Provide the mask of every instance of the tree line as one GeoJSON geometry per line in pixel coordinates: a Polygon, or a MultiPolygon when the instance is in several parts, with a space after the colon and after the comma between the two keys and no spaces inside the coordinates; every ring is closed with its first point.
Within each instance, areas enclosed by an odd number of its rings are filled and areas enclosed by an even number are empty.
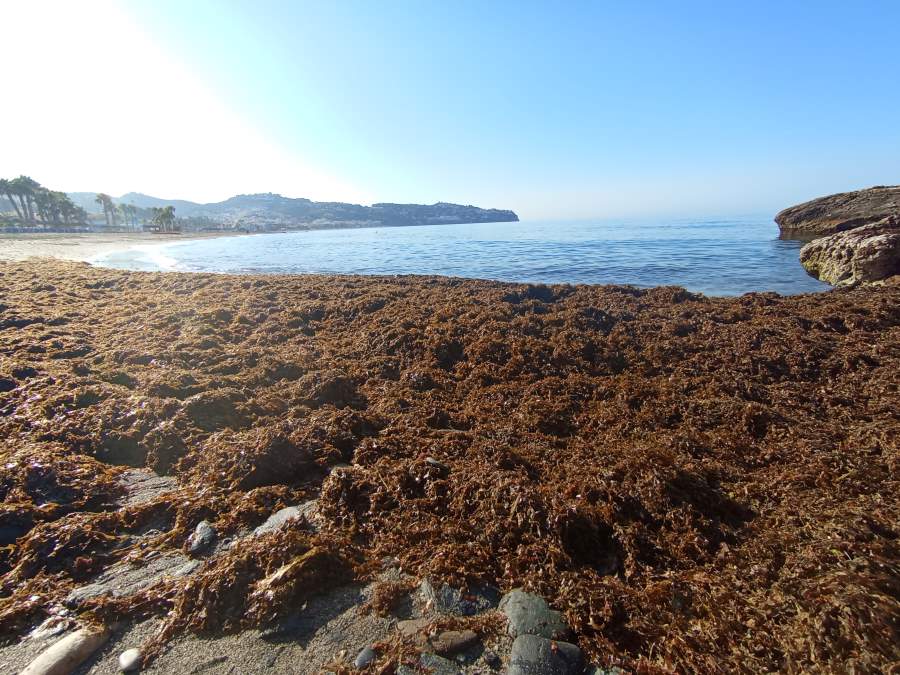
{"type": "MultiPolygon", "coordinates": [[[[25,224],[62,225],[88,224],[88,214],[85,209],[74,204],[66,193],[50,190],[31,178],[24,175],[14,179],[0,179],[0,196],[5,197],[11,204],[19,221],[25,224]]],[[[148,225],[162,232],[173,232],[179,229],[176,219],[173,206],[158,208],[140,208],[132,204],[115,204],[110,196],[104,193],[96,194],[95,202],[100,206],[107,226],[116,226],[124,224],[138,230],[139,224],[148,225]]]]}
{"type": "Polygon", "coordinates": [[[27,224],[44,224],[69,225],[86,223],[88,215],[84,209],[75,205],[64,192],[50,190],[31,178],[23,175],[11,180],[0,178],[0,195],[4,196],[12,205],[19,220],[27,224]]]}

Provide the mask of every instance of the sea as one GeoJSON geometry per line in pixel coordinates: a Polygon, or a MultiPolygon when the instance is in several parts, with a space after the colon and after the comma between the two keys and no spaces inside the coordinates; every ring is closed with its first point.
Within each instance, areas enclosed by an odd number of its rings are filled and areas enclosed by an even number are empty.
{"type": "Polygon", "coordinates": [[[829,286],[809,276],[797,260],[803,241],[781,240],[771,216],[695,220],[685,219],[642,221],[536,221],[301,231],[191,240],[142,245],[104,255],[90,262],[105,267],[135,270],[278,274],[436,275],[546,284],[625,284],[643,287],[674,285],[716,297],[768,291],[794,294],[826,290],[829,286]]]}

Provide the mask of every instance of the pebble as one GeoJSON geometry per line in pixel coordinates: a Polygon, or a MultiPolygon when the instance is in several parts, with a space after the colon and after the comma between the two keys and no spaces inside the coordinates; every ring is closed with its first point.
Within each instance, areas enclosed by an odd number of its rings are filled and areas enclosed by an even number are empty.
{"type": "Polygon", "coordinates": [[[203,552],[210,548],[216,540],[216,531],[208,521],[204,520],[199,522],[194,531],[190,536],[188,540],[189,544],[189,552],[195,554],[203,552]]]}
{"type": "Polygon", "coordinates": [[[580,675],[584,668],[581,650],[577,646],[567,642],[552,640],[534,635],[520,635],[514,640],[511,651],[508,675],[580,675]]]}
{"type": "Polygon", "coordinates": [[[484,661],[491,669],[495,670],[499,670],[502,664],[502,660],[498,654],[492,650],[487,650],[483,653],[482,657],[484,661]]]}
{"type": "Polygon", "coordinates": [[[449,467],[435,458],[430,456],[425,458],[425,462],[431,466],[439,469],[443,471],[449,470],[449,467]]]}
{"type": "Polygon", "coordinates": [[[475,643],[478,639],[478,635],[474,632],[470,630],[448,630],[441,633],[428,639],[428,642],[435,653],[442,655],[454,654],[463,650],[475,643]]]}
{"type": "Polygon", "coordinates": [[[550,608],[545,600],[539,596],[516,589],[504,596],[499,605],[500,610],[505,614],[508,620],[508,634],[514,638],[523,635],[535,635],[549,639],[565,637],[570,633],[561,613],[550,608]]]}
{"type": "Polygon", "coordinates": [[[354,666],[358,669],[366,668],[374,660],[376,655],[374,651],[371,647],[366,647],[360,651],[354,662],[354,666]]]}
{"type": "Polygon", "coordinates": [[[119,667],[122,672],[131,672],[136,670],[140,667],[142,658],[139,650],[134,648],[125,651],[120,654],[118,659],[119,667]]]}

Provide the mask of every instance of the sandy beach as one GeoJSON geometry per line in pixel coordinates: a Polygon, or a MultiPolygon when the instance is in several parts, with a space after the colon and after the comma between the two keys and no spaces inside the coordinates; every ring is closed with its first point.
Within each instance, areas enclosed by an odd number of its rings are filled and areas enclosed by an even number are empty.
{"type": "Polygon", "coordinates": [[[239,236],[243,233],[220,232],[204,233],[170,234],[136,233],[58,233],[14,234],[0,233],[0,260],[23,260],[34,257],[74,261],[90,261],[107,254],[136,246],[221,237],[239,236]]]}
{"type": "Polygon", "coordinates": [[[350,672],[357,651],[375,644],[374,671],[393,672],[425,650],[414,627],[468,641],[450,671],[484,672],[488,650],[508,668],[510,643],[499,595],[521,587],[550,601],[566,644],[592,663],[650,672],[880,671],[896,659],[900,453],[900,286],[782,297],[770,293],[712,299],[672,287],[540,286],[442,278],[132,273],[53,261],[0,262],[0,459],[4,471],[0,558],[0,662],[14,673],[51,639],[21,639],[38,626],[70,633],[78,620],[119,626],[79,672],[114,672],[117,653],[138,646],[146,658],[144,672],[350,672]],[[468,603],[478,614],[439,613],[446,598],[468,603]],[[265,526],[287,507],[296,519],[290,527],[265,526]]]}

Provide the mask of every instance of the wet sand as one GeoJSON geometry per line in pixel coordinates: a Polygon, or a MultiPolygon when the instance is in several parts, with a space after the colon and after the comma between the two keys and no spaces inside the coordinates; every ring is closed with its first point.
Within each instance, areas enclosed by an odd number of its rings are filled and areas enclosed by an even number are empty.
{"type": "MultiPolygon", "coordinates": [[[[203,518],[240,546],[218,550],[189,576],[162,580],[123,597],[95,598],[72,614],[132,626],[158,622],[142,639],[161,673],[192,652],[168,646],[190,635],[244,634],[353,581],[366,582],[387,557],[417,580],[428,577],[459,587],[486,581],[504,591],[523,586],[548,598],[574,628],[574,639],[593,662],[658,672],[882,671],[899,659],[896,628],[900,610],[900,285],[785,297],[769,294],[710,299],[675,288],[639,289],[609,286],[539,286],[429,277],[244,276],[123,272],[49,260],[0,263],[0,466],[4,466],[0,526],[15,542],[0,548],[0,635],[12,642],[49,616],[72,591],[126,560],[149,569],[163,556],[188,556],[186,538],[203,518]],[[124,504],[120,478],[128,465],[174,476],[176,491],[124,504]],[[314,500],[318,520],[250,539],[248,534],[274,510],[314,500]]],[[[373,669],[396,666],[401,643],[389,642],[373,669]]],[[[291,642],[293,661],[277,672],[303,669],[300,647],[291,642]]]]}
{"type": "Polygon", "coordinates": [[[139,233],[56,233],[14,234],[0,233],[0,260],[24,260],[32,257],[76,261],[90,261],[107,254],[140,245],[144,245],[228,236],[241,236],[242,233],[207,233],[167,234],[139,233]]]}

